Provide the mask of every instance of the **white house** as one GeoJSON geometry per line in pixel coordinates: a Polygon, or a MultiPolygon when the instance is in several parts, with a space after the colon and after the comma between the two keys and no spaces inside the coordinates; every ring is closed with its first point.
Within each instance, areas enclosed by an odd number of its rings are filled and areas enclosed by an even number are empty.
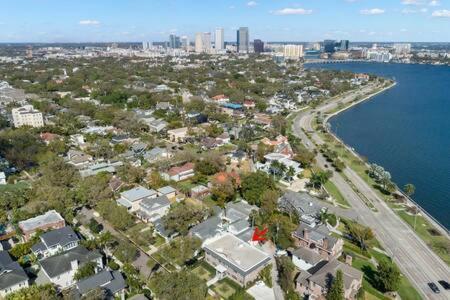
{"type": "Polygon", "coordinates": [[[181,127],[183,128],[179,128],[166,131],[170,140],[171,141],[176,142],[183,141],[188,135],[188,128],[186,127],[181,127]]]}
{"type": "Polygon", "coordinates": [[[155,198],[157,197],[157,193],[156,191],[151,189],[151,190],[145,188],[141,186],[139,186],[129,190],[121,193],[121,196],[117,201],[118,204],[123,206],[127,208],[130,212],[134,212],[138,210],[139,210],[140,206],[138,205],[145,199],[151,198],[155,198]]]}
{"type": "Polygon", "coordinates": [[[96,273],[103,268],[102,255],[97,251],[88,251],[84,246],[79,246],[70,250],[54,256],[49,257],[40,261],[42,276],[45,276],[47,280],[54,284],[59,288],[63,289],[71,286],[76,283],[74,276],[79,268],[89,262],[93,262],[96,263],[96,273]]]}
{"type": "Polygon", "coordinates": [[[287,155],[279,153],[270,153],[264,156],[264,157],[266,161],[264,164],[259,162],[256,164],[256,168],[260,170],[262,170],[270,174],[274,172],[274,170],[272,170],[272,162],[276,161],[286,166],[286,170],[291,169],[291,167],[294,172],[293,176],[295,176],[303,171],[300,164],[297,162],[290,159],[287,155]]]}
{"type": "Polygon", "coordinates": [[[170,202],[167,196],[161,196],[154,198],[147,198],[141,201],[139,205],[140,209],[137,211],[136,215],[145,222],[154,222],[160,219],[167,214],[170,208],[170,202]]]}
{"type": "Polygon", "coordinates": [[[45,233],[40,236],[41,241],[32,246],[32,252],[40,259],[46,258],[57,254],[61,252],[67,251],[72,249],[78,246],[80,239],[70,226],[66,226],[59,229],[56,229],[45,233]]]}
{"type": "Polygon", "coordinates": [[[4,297],[8,294],[29,286],[28,277],[22,267],[16,262],[12,260],[8,252],[2,250],[0,253],[0,298],[4,297]]]}
{"type": "Polygon", "coordinates": [[[165,196],[169,199],[174,199],[176,196],[176,189],[171,186],[167,186],[160,188],[157,190],[158,196],[165,196]]]}
{"type": "Polygon", "coordinates": [[[191,177],[195,175],[194,167],[194,163],[187,163],[182,166],[178,167],[173,167],[166,172],[161,174],[164,179],[169,180],[173,180],[177,182],[180,181],[184,180],[191,177]]]}
{"type": "Polygon", "coordinates": [[[158,119],[156,120],[150,121],[148,124],[150,131],[159,133],[160,132],[167,128],[168,123],[162,119],[158,119]]]}

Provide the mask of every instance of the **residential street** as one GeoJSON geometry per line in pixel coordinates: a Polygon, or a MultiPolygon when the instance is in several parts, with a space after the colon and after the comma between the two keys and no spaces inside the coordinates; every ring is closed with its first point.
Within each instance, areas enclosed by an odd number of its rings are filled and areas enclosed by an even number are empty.
{"type": "MultiPolygon", "coordinates": [[[[371,227],[387,252],[391,254],[402,271],[417,288],[426,299],[450,299],[450,291],[441,290],[441,294],[434,294],[428,286],[427,283],[450,279],[450,268],[424,243],[404,221],[400,219],[372,189],[368,184],[364,181],[352,170],[345,168],[344,174],[362,195],[373,203],[378,212],[373,211],[365,205],[361,198],[345,180],[341,174],[334,172],[331,180],[339,189],[342,194],[348,201],[357,215],[358,221],[371,227]]],[[[308,149],[312,150],[316,147],[301,129],[312,132],[311,122],[314,116],[314,111],[306,111],[299,114],[294,121],[293,128],[294,134],[301,138],[308,149]]],[[[316,111],[325,112],[337,107],[338,102],[346,103],[354,100],[354,95],[350,95],[324,105],[316,109],[316,111]]],[[[316,159],[319,166],[325,170],[328,164],[323,156],[319,154],[316,159]]],[[[312,139],[319,144],[324,143],[317,134],[312,133],[312,139]]]]}

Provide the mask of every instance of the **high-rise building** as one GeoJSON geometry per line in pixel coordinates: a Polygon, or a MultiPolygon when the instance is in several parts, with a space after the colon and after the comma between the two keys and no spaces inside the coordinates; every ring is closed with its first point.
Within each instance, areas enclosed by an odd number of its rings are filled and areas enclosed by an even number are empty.
{"type": "Polygon", "coordinates": [[[313,43],[311,47],[311,49],[316,51],[320,51],[321,48],[320,43],[313,43]]]}
{"type": "Polygon", "coordinates": [[[240,53],[248,53],[249,49],[249,31],[248,27],[240,27],[237,32],[237,51],[240,53]]]}
{"type": "Polygon", "coordinates": [[[152,44],[151,42],[145,41],[142,43],[142,46],[143,50],[147,50],[151,48],[152,44]]]}
{"type": "Polygon", "coordinates": [[[189,51],[190,45],[189,38],[186,36],[182,36],[181,39],[181,48],[187,51],[189,51]]]}
{"type": "Polygon", "coordinates": [[[195,38],[195,52],[199,53],[203,52],[203,40],[202,38],[203,34],[201,33],[196,33],[195,38]]]}
{"type": "Polygon", "coordinates": [[[204,52],[209,53],[211,49],[211,34],[210,32],[206,32],[204,33],[196,33],[195,40],[195,52],[199,53],[203,53],[204,52]]]}
{"type": "Polygon", "coordinates": [[[394,44],[393,47],[395,54],[401,54],[399,55],[409,54],[411,50],[411,44],[409,43],[397,43],[399,44],[394,44]]]}
{"type": "Polygon", "coordinates": [[[303,45],[285,45],[284,48],[284,57],[287,59],[300,59],[302,56],[303,58],[303,45]]]}
{"type": "Polygon", "coordinates": [[[340,43],[340,51],[348,51],[349,49],[349,40],[341,40],[340,43]]]}
{"type": "Polygon", "coordinates": [[[264,42],[259,39],[255,39],[253,43],[254,47],[254,52],[256,53],[260,53],[264,52],[264,42]]]}
{"type": "Polygon", "coordinates": [[[215,49],[218,50],[223,50],[225,49],[224,38],[224,29],[222,28],[217,28],[215,31],[215,49]]]}
{"type": "Polygon", "coordinates": [[[174,35],[176,34],[170,34],[169,39],[169,48],[176,49],[181,47],[180,38],[181,37],[174,35]]]}
{"type": "Polygon", "coordinates": [[[333,53],[335,52],[336,42],[335,40],[324,40],[324,52],[329,53],[333,53]]]}
{"type": "Polygon", "coordinates": [[[210,32],[207,32],[203,33],[203,46],[204,52],[210,52],[211,48],[211,34],[210,32]]]}

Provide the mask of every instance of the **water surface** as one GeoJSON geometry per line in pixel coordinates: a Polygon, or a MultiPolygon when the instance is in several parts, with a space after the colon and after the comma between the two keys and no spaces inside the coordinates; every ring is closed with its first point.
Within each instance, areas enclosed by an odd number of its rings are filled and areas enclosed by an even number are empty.
{"type": "Polygon", "coordinates": [[[360,154],[366,156],[370,162],[374,162],[383,166],[390,172],[395,182],[401,187],[410,182],[416,186],[416,192],[412,198],[447,228],[450,228],[450,67],[446,66],[367,63],[332,64],[310,65],[315,68],[339,69],[355,72],[361,72],[393,78],[397,81],[397,85],[370,100],[353,107],[335,117],[330,120],[333,131],[360,154]]]}

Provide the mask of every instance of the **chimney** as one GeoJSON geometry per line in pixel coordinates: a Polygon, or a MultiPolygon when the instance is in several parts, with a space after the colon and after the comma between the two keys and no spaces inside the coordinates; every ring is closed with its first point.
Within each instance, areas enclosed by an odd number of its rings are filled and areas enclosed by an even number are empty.
{"type": "Polygon", "coordinates": [[[77,270],[78,268],[78,261],[76,260],[72,260],[71,263],[71,269],[73,270],[77,270]]]}
{"type": "Polygon", "coordinates": [[[309,240],[310,239],[309,232],[307,228],[306,227],[303,231],[304,238],[305,240],[309,240]]]}
{"type": "Polygon", "coordinates": [[[325,250],[329,249],[328,248],[328,242],[329,242],[327,237],[325,237],[322,242],[322,245],[325,250]]]}
{"type": "Polygon", "coordinates": [[[348,254],[346,254],[345,259],[345,263],[349,265],[350,266],[352,266],[352,256],[348,254]]]}

